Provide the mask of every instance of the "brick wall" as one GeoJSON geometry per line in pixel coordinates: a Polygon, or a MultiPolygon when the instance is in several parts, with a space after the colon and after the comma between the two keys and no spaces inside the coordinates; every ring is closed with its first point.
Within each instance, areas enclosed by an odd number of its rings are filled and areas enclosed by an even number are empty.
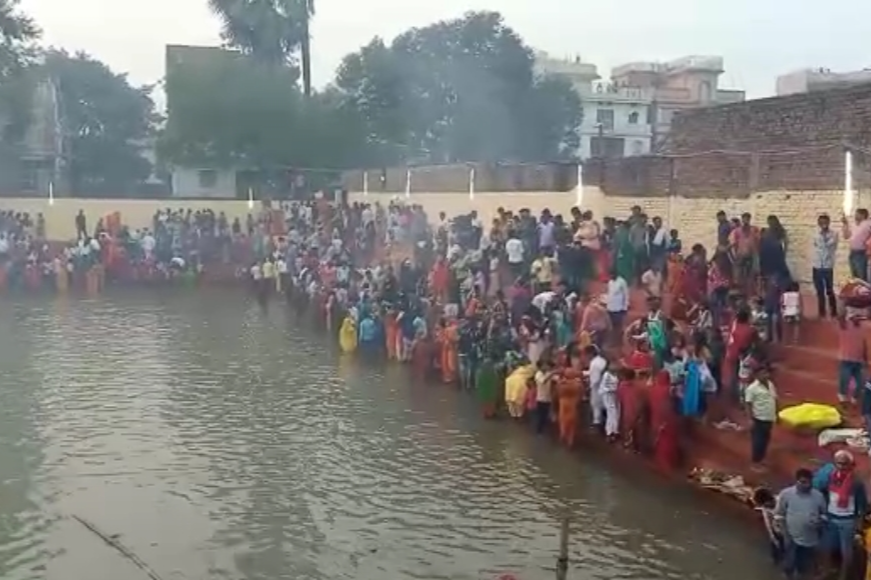
{"type": "MultiPolygon", "coordinates": [[[[676,117],[662,155],[612,160],[595,159],[585,163],[585,183],[594,183],[610,195],[627,196],[635,195],[700,197],[711,196],[746,198],[755,192],[785,189],[793,192],[843,189],[845,144],[871,150],[871,84],[847,88],[759,100],[683,112],[676,117]]],[[[864,153],[857,153],[854,160],[854,182],[858,188],[871,185],[871,164],[864,153]]]]}

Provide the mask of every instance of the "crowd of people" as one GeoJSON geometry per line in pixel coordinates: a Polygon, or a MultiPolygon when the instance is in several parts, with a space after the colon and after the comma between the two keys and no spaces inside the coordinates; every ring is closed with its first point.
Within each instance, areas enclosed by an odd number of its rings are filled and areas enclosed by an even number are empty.
{"type": "MultiPolygon", "coordinates": [[[[487,228],[474,212],[448,220],[444,213],[432,222],[420,206],[356,204],[341,206],[302,204],[288,212],[286,236],[273,254],[251,266],[251,280],[265,308],[272,293],[280,292],[295,311],[333,332],[344,351],[409,363],[418,376],[434,378],[475,392],[486,418],[504,414],[518,422],[529,416],[535,432],[555,431],[564,445],[575,446],[581,426],[588,426],[610,441],[651,457],[663,471],[679,468],[692,429],[699,423],[727,424],[750,432],[748,459],[754,470],[765,471],[768,448],[778,412],[777,390],[771,378],[770,343],[800,340],[801,295],[786,263],[788,236],[776,217],[770,216],[764,229],[755,227],[748,213],[731,221],[724,213],[717,216],[718,245],[712,253],[698,243],[685,252],[678,230],[667,230],[660,217],[649,219],[638,206],[626,220],[603,219],[600,225],[590,212],[574,208],[570,216],[501,210],[487,228]],[[633,288],[644,290],[646,313],[631,321],[633,288]]],[[[844,345],[856,344],[862,308],[838,308],[832,281],[837,239],[827,216],[820,216],[818,238],[814,242],[814,280],[819,293],[819,315],[839,318],[844,345]]],[[[850,512],[853,523],[864,520],[864,502],[843,506],[834,483],[848,467],[821,476],[819,487],[827,499],[826,545],[847,558],[838,519],[850,512]]],[[[804,554],[792,543],[787,551],[786,570],[793,575],[804,572],[804,554]]],[[[861,388],[865,379],[860,369],[853,377],[861,388]]]]}
{"type": "MultiPolygon", "coordinates": [[[[75,219],[77,240],[60,246],[47,242],[44,217],[0,212],[0,280],[7,287],[67,289],[76,285],[96,293],[105,282],[199,281],[207,277],[246,278],[263,308],[280,295],[290,309],[334,333],[343,350],[408,363],[419,377],[433,377],[476,393],[484,416],[529,420],[537,433],[555,430],[564,446],[575,446],[582,426],[651,460],[664,472],[679,469],[693,430],[704,422],[749,432],[748,460],[754,470],[763,471],[780,402],[771,375],[771,342],[800,341],[802,306],[800,290],[787,265],[788,234],[775,215],[760,229],[748,213],[731,219],[722,211],[716,217],[717,244],[711,250],[698,243],[686,249],[678,232],[636,206],[625,219],[597,218],[591,212],[574,207],[568,216],[499,209],[491,223],[485,225],[476,213],[432,219],[420,206],[400,204],[332,203],[320,198],[269,205],[240,221],[212,211],[157,211],[150,227],[130,230],[115,213],[90,227],[81,211],[75,219]],[[644,306],[637,305],[638,288],[643,292],[644,306]]],[[[785,568],[790,575],[805,573],[807,539],[796,539],[792,509],[806,509],[806,490],[817,488],[825,500],[815,524],[821,542],[847,557],[844,518],[856,524],[864,518],[867,501],[859,493],[845,504],[844,479],[857,483],[842,455],[808,488],[806,473],[767,510],[772,530],[787,538],[785,568]]],[[[813,244],[813,280],[818,299],[818,316],[839,319],[841,343],[841,401],[848,405],[860,394],[862,412],[871,426],[871,396],[865,395],[865,353],[862,288],[838,301],[833,272],[840,237],[823,214],[813,244]]],[[[867,256],[871,227],[866,210],[857,210],[854,224],[844,220],[840,234],[849,242],[852,274],[867,280],[867,256]]]]}
{"type": "Polygon", "coordinates": [[[25,292],[78,290],[96,294],[107,284],[195,283],[202,280],[225,281],[244,278],[250,263],[258,256],[266,256],[270,251],[271,240],[282,233],[285,223],[268,208],[248,215],[244,225],[238,217],[230,221],[223,212],[163,209],[156,211],[150,227],[131,228],[123,224],[119,213],[104,216],[91,225],[82,210],[74,217],[76,237],[72,240],[58,240],[46,232],[44,215],[39,214],[34,219],[26,213],[0,212],[0,289],[25,292]]]}

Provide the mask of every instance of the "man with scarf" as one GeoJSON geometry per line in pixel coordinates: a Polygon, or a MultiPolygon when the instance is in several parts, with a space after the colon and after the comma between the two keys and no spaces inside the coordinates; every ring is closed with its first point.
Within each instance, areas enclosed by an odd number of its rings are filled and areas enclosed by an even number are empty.
{"type": "Polygon", "coordinates": [[[831,554],[838,553],[840,557],[839,580],[847,580],[854,554],[854,539],[856,532],[860,530],[867,512],[868,502],[865,486],[855,472],[855,463],[852,454],[846,450],[839,450],[834,454],[833,462],[825,465],[815,474],[813,483],[815,488],[821,491],[825,497],[827,506],[826,515],[827,520],[823,538],[825,548],[831,554]]]}

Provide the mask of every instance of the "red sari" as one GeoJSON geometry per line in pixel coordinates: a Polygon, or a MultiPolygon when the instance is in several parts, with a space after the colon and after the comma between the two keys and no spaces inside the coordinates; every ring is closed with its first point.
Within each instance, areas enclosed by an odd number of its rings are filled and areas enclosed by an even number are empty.
{"type": "Polygon", "coordinates": [[[680,457],[678,420],[672,399],[671,392],[670,378],[668,372],[660,371],[654,379],[654,383],[649,392],[651,421],[652,446],[655,460],[658,468],[664,471],[672,471],[678,467],[680,457]]]}
{"type": "Polygon", "coordinates": [[[706,295],[707,275],[707,269],[705,263],[699,263],[701,259],[694,256],[690,256],[685,260],[681,274],[677,286],[677,297],[684,302],[686,308],[688,309],[697,304],[704,299],[706,295]]]}

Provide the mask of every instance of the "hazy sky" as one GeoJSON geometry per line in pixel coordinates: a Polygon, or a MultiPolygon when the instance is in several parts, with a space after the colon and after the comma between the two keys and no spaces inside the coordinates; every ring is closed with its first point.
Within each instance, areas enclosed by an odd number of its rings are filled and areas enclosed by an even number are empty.
{"type": "MultiPolygon", "coordinates": [[[[803,0],[617,0],[593,2],[561,0],[316,0],[317,13],[313,28],[315,85],[328,84],[341,58],[377,35],[390,39],[410,26],[422,26],[439,19],[459,16],[469,9],[499,10],[530,45],[558,56],[580,55],[586,61],[595,62],[604,74],[614,65],[637,60],[669,59],[689,54],[723,55],[726,71],[721,80],[721,88],[744,88],[752,98],[773,95],[775,76],[798,68],[823,66],[836,70],[854,70],[871,66],[871,55],[864,49],[871,12],[871,1],[849,0],[821,4],[803,0]]],[[[154,82],[163,76],[164,44],[218,44],[219,25],[203,0],[22,0],[22,8],[36,19],[44,31],[44,43],[89,52],[117,70],[129,72],[135,83],[154,82]]]]}

